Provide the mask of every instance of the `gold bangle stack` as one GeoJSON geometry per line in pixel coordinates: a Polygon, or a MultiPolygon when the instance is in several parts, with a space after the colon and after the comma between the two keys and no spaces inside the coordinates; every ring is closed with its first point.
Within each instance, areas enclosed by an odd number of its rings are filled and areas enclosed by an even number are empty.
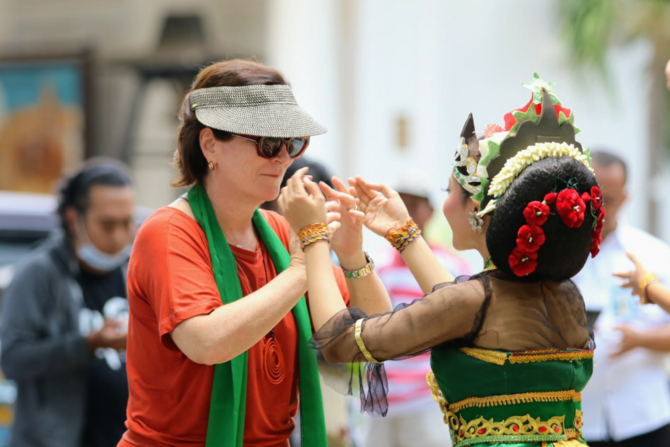
{"type": "Polygon", "coordinates": [[[412,219],[409,219],[401,228],[391,228],[386,235],[386,238],[401,254],[408,245],[423,233],[412,219]]]}
{"type": "Polygon", "coordinates": [[[310,245],[319,241],[323,240],[330,242],[331,237],[331,233],[326,223],[316,223],[305,226],[301,229],[298,234],[303,251],[310,245]]]}
{"type": "Polygon", "coordinates": [[[649,299],[647,295],[647,287],[652,283],[658,281],[658,280],[655,274],[650,272],[646,274],[641,278],[639,286],[640,290],[640,304],[653,304],[649,299]]]}

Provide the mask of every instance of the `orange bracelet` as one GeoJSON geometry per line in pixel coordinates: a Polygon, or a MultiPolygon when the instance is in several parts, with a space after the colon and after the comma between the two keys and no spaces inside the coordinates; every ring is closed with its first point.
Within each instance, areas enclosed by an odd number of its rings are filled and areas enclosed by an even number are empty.
{"type": "Polygon", "coordinates": [[[408,245],[422,234],[421,231],[414,221],[410,218],[404,225],[399,228],[395,227],[391,228],[386,235],[386,238],[401,254],[408,245]]]}
{"type": "Polygon", "coordinates": [[[330,230],[326,223],[316,223],[305,226],[301,229],[298,234],[303,251],[310,245],[316,242],[323,240],[330,242],[331,234],[330,230]]]}

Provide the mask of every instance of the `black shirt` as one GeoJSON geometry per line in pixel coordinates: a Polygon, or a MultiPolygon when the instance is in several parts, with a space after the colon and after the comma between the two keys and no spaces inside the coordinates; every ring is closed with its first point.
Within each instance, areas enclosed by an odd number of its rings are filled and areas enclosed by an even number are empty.
{"type": "MultiPolygon", "coordinates": [[[[128,387],[125,352],[118,352],[112,349],[97,349],[89,368],[89,378],[84,430],[82,447],[115,447],[125,431],[126,409],[128,398],[128,387]]],[[[128,308],[126,282],[120,267],[111,272],[101,275],[92,274],[82,270],[78,279],[84,298],[84,307],[80,313],[80,330],[86,335],[101,328],[106,318],[122,320],[127,328],[128,308]]]]}

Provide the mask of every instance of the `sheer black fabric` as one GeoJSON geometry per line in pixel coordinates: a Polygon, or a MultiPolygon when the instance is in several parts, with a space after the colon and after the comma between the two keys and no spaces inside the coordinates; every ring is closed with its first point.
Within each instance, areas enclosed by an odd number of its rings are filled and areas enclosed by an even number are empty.
{"type": "MultiPolygon", "coordinates": [[[[475,347],[504,351],[517,351],[550,348],[566,349],[570,348],[593,349],[592,337],[588,328],[584,303],[579,290],[572,281],[524,283],[515,280],[498,271],[489,271],[468,278],[463,276],[452,283],[437,285],[432,293],[407,305],[400,305],[387,314],[368,316],[358,308],[349,308],[333,316],[313,337],[313,347],[321,352],[323,360],[331,364],[364,362],[361,367],[349,366],[341,377],[348,376],[347,394],[353,394],[354,385],[358,385],[363,411],[385,415],[388,408],[386,397],[388,389],[383,364],[367,363],[355,339],[355,326],[358,319],[363,319],[361,337],[369,353],[376,361],[398,360],[423,353],[433,347],[446,344],[452,348],[475,347]]],[[[329,385],[335,380],[331,374],[329,385]]]]}

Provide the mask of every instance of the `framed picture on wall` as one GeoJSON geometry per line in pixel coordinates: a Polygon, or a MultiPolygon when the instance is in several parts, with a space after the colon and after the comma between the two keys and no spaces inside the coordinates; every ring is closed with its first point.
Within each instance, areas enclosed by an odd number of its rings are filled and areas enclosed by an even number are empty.
{"type": "Polygon", "coordinates": [[[53,193],[57,181],[63,173],[75,167],[90,154],[91,132],[90,52],[59,55],[29,55],[0,57],[0,190],[43,193],[53,193]]]}

